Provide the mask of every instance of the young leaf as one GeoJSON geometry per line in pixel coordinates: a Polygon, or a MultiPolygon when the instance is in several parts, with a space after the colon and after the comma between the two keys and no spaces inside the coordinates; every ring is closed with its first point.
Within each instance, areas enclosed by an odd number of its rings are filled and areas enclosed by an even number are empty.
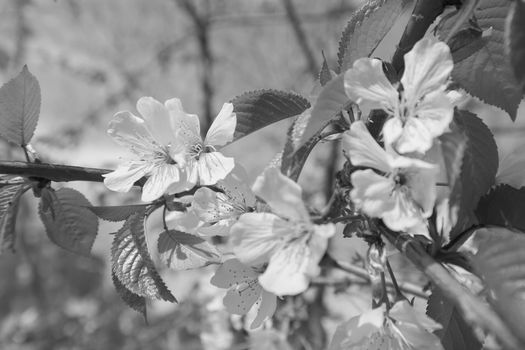
{"type": "Polygon", "coordinates": [[[512,227],[520,230],[525,231],[525,188],[517,189],[509,185],[503,184],[492,189],[491,191],[481,198],[476,209],[476,215],[480,224],[512,227]]]}
{"type": "Polygon", "coordinates": [[[18,205],[21,195],[30,187],[26,185],[13,185],[11,186],[7,186],[0,188],[0,254],[7,250],[14,252],[15,236],[15,227],[18,210],[18,205]]]}
{"type": "Polygon", "coordinates": [[[341,112],[350,101],[346,94],[344,87],[344,74],[341,74],[335,77],[323,87],[313,107],[306,129],[303,134],[302,140],[303,144],[319,131],[328,121],[335,118],[339,112],[341,112]]]}
{"type": "Polygon", "coordinates": [[[87,208],[95,214],[100,218],[107,221],[117,222],[124,221],[131,215],[137,212],[145,209],[148,206],[140,204],[138,205],[110,206],[92,206],[87,208]]]}
{"type": "Polygon", "coordinates": [[[507,18],[505,36],[506,47],[510,57],[510,59],[515,76],[522,88],[522,92],[525,93],[525,12],[525,1],[521,0],[513,1],[507,18]]]}
{"type": "Polygon", "coordinates": [[[112,243],[111,252],[112,269],[120,282],[131,292],[139,296],[176,302],[176,300],[167,287],[158,273],[150,257],[146,243],[144,232],[144,224],[145,210],[141,210],[128,217],[123,226],[115,235],[112,243]]]}
{"type": "Polygon", "coordinates": [[[40,95],[40,87],[38,81],[29,71],[25,65],[21,72],[16,77],[5,84],[0,89],[0,135],[8,141],[17,145],[26,145],[32,137],[36,127],[40,111],[41,96],[40,95]]]}
{"type": "Polygon", "coordinates": [[[308,110],[296,117],[289,129],[288,128],[286,142],[281,155],[281,170],[283,174],[286,174],[289,169],[292,165],[293,161],[293,155],[299,146],[300,142],[305,131],[308,123],[311,117],[310,111],[308,110]]]}
{"type": "Polygon", "coordinates": [[[333,78],[332,73],[329,67],[325,56],[323,51],[322,55],[323,57],[323,61],[321,69],[319,73],[319,81],[322,87],[323,86],[330,81],[333,78]]]}
{"type": "Polygon", "coordinates": [[[409,0],[381,0],[377,1],[368,1],[358,10],[354,14],[344,29],[339,45],[338,56],[340,72],[343,73],[350,68],[355,60],[362,57],[368,57],[375,49],[410,3],[409,0]]]}
{"type": "Polygon", "coordinates": [[[136,311],[142,314],[145,320],[147,321],[147,315],[146,302],[145,298],[141,296],[134,293],[125,287],[116,275],[114,271],[112,271],[112,280],[116,290],[118,294],[125,303],[130,307],[136,311]]]}
{"type": "Polygon", "coordinates": [[[434,289],[428,300],[426,314],[437,322],[441,324],[443,328],[434,333],[440,338],[445,350],[462,350],[467,349],[472,350],[481,349],[482,345],[473,332],[472,328],[466,323],[457,309],[444,296],[440,290],[434,289]]]}
{"type": "Polygon", "coordinates": [[[525,233],[517,232],[504,228],[493,228],[477,230],[477,237],[480,241],[477,254],[472,259],[474,270],[483,280],[493,296],[493,303],[496,309],[516,336],[525,342],[525,335],[522,330],[525,322],[525,233]]]}
{"type": "Polygon", "coordinates": [[[505,54],[504,43],[504,37],[505,21],[511,2],[506,0],[480,0],[474,12],[477,23],[483,33],[479,38],[470,40],[466,47],[472,45],[478,50],[467,50],[468,52],[473,51],[473,54],[466,56],[464,52],[460,55],[453,51],[454,67],[451,77],[471,94],[490,104],[497,106],[507,112],[514,121],[516,117],[517,112],[523,93],[515,78],[510,64],[509,57],[505,54]]]}
{"type": "Polygon", "coordinates": [[[284,119],[298,115],[302,113],[310,107],[310,103],[302,96],[292,93],[275,90],[259,90],[245,93],[234,98],[231,102],[234,106],[234,111],[237,117],[237,123],[234,135],[234,141],[268,125],[284,119]]]}
{"type": "Polygon", "coordinates": [[[212,264],[219,263],[221,259],[221,255],[217,249],[205,240],[197,236],[175,230],[169,230],[161,233],[158,240],[158,250],[162,261],[170,268],[178,270],[193,269],[203,267],[212,264]]]}
{"type": "Polygon", "coordinates": [[[497,145],[491,132],[481,119],[471,112],[456,109],[454,117],[454,122],[457,126],[459,131],[463,132],[467,137],[467,142],[462,162],[459,186],[452,189],[452,195],[460,202],[450,203],[453,205],[459,205],[459,212],[458,216],[460,220],[451,234],[451,239],[453,239],[457,233],[461,232],[473,223],[472,220],[475,219],[473,212],[480,198],[489,191],[494,183],[498,167],[498,156],[497,145]],[[457,193],[460,188],[460,195],[457,193]]]}
{"type": "Polygon", "coordinates": [[[42,194],[39,210],[40,217],[46,229],[46,233],[52,242],[69,251],[82,255],[89,255],[98,231],[98,217],[85,207],[91,206],[90,202],[79,192],[70,188],[63,188],[56,191],[52,189],[44,188],[42,194]]]}

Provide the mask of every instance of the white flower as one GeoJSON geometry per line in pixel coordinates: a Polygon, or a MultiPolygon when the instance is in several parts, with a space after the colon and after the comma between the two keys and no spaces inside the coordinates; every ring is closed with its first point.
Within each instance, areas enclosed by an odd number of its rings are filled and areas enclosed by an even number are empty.
{"type": "Polygon", "coordinates": [[[170,104],[170,99],[164,105],[150,97],[142,97],[137,103],[137,109],[142,117],[138,117],[127,111],[117,113],[109,124],[108,133],[116,142],[129,148],[138,158],[121,165],[114,171],[105,175],[104,184],[113,191],[128,192],[135,182],[144,176],[149,177],[142,189],[142,201],[153,201],[167,192],[177,192],[193,187],[186,182],[186,174],[181,167],[179,154],[181,150],[174,146],[174,142],[176,129],[171,116],[166,106],[170,104]]]}
{"type": "Polygon", "coordinates": [[[345,73],[345,90],[350,99],[358,104],[363,113],[367,115],[373,109],[383,109],[390,117],[385,123],[383,129],[383,136],[386,144],[391,145],[400,153],[418,152],[423,153],[432,147],[433,139],[446,131],[453,117],[454,104],[457,100],[454,94],[449,94],[445,91],[453,68],[453,63],[449,48],[445,43],[430,39],[421,39],[405,56],[405,69],[398,87],[393,86],[384,74],[381,61],[377,59],[362,58],[354,62],[353,67],[345,73]]]}
{"type": "Polygon", "coordinates": [[[239,221],[231,228],[232,243],[235,254],[239,260],[248,265],[255,266],[268,263],[266,270],[258,279],[264,289],[277,295],[296,295],[307,289],[310,279],[320,273],[318,264],[326,250],[328,239],[335,233],[333,224],[323,225],[313,225],[302,199],[302,191],[299,185],[280,173],[278,169],[269,168],[256,181],[253,187],[255,194],[265,201],[276,214],[270,213],[247,213],[240,216],[239,221]]]}
{"type": "Polygon", "coordinates": [[[201,138],[199,118],[195,115],[185,113],[182,107],[180,100],[173,98],[167,106],[170,112],[177,124],[178,129],[176,138],[179,148],[183,149],[185,164],[188,174],[188,182],[201,185],[213,185],[218,181],[224,179],[234,167],[234,159],[225,156],[218,151],[219,147],[225,145],[233,140],[236,124],[236,116],[233,112],[233,105],[230,103],[225,103],[218,115],[210,127],[204,140],[201,138]]]}
{"type": "Polygon", "coordinates": [[[351,176],[353,188],[350,194],[352,201],[362,212],[372,217],[381,218],[388,227],[395,231],[407,231],[413,234],[427,234],[425,219],[431,215],[436,196],[436,178],[439,170],[435,165],[416,159],[399,156],[393,152],[389,153],[382,149],[372,137],[363,122],[358,121],[353,123],[350,130],[344,135],[343,148],[350,158],[352,165],[367,167],[372,169],[354,171],[351,176]]]}
{"type": "Polygon", "coordinates": [[[199,228],[199,233],[206,235],[225,235],[229,233],[232,225],[236,222],[240,215],[253,210],[256,201],[254,195],[247,184],[247,176],[244,170],[237,164],[235,168],[224,180],[219,180],[214,187],[218,188],[221,192],[217,192],[207,187],[202,187],[195,192],[191,208],[196,214],[205,224],[199,228]]]}
{"type": "Polygon", "coordinates": [[[233,314],[243,315],[249,312],[255,304],[257,308],[256,316],[251,324],[250,329],[258,328],[264,320],[272,316],[276,309],[276,296],[262,288],[258,281],[259,274],[256,269],[250,267],[243,264],[238,259],[229,259],[220,266],[211,280],[211,284],[221,288],[225,288],[229,289],[223,301],[227,311],[233,314]]]}
{"type": "Polygon", "coordinates": [[[443,348],[439,338],[431,332],[442,328],[440,324],[434,321],[424,314],[416,312],[406,300],[395,304],[388,312],[382,307],[376,308],[357,316],[342,324],[337,328],[328,350],[360,350],[369,349],[392,350],[442,350],[443,348]]]}

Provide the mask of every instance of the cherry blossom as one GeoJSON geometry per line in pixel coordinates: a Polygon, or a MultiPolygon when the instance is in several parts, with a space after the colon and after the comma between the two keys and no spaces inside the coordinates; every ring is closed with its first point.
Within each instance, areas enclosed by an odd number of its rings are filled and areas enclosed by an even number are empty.
{"type": "Polygon", "coordinates": [[[356,170],[351,175],[353,188],[350,194],[353,203],[364,213],[372,217],[381,218],[388,227],[395,231],[406,231],[413,234],[427,234],[425,219],[431,216],[436,197],[436,180],[439,170],[437,166],[422,160],[404,157],[392,151],[388,152],[381,148],[371,135],[362,121],[353,122],[350,130],[343,137],[343,148],[349,157],[352,165],[372,168],[363,170],[356,170]]]}
{"type": "Polygon", "coordinates": [[[400,153],[418,152],[423,153],[432,147],[433,139],[446,131],[453,117],[454,104],[458,101],[456,94],[445,92],[453,66],[452,57],[448,46],[444,43],[427,37],[415,44],[412,50],[405,55],[405,69],[399,84],[392,84],[384,74],[381,61],[377,59],[362,58],[355,61],[352,68],[345,73],[345,89],[349,98],[357,103],[363,114],[367,115],[373,109],[382,109],[391,117],[384,123],[383,132],[385,143],[391,145],[400,153]]]}
{"type": "Polygon", "coordinates": [[[213,185],[227,176],[234,167],[234,158],[226,157],[218,151],[220,147],[225,145],[233,140],[234,133],[237,120],[231,103],[225,103],[218,115],[210,127],[203,141],[200,132],[200,124],[198,116],[184,112],[180,100],[176,99],[172,99],[167,106],[177,128],[176,140],[177,144],[177,149],[182,150],[181,157],[188,175],[188,182],[199,185],[213,185]]]}
{"type": "Polygon", "coordinates": [[[248,313],[252,308],[256,307],[256,315],[250,326],[251,329],[257,328],[262,324],[264,320],[272,316],[276,309],[277,302],[276,295],[265,290],[260,284],[258,280],[259,273],[258,269],[247,266],[236,259],[231,259],[224,262],[217,270],[210,283],[216,287],[228,289],[223,301],[227,311],[233,314],[243,315],[248,313]]]}
{"type": "Polygon", "coordinates": [[[307,289],[310,279],[320,273],[318,264],[326,250],[328,241],[334,232],[333,224],[315,225],[311,220],[302,199],[302,191],[299,185],[279,172],[277,168],[268,168],[256,181],[253,187],[255,194],[267,203],[274,213],[247,213],[240,216],[239,220],[231,229],[232,242],[234,253],[241,262],[251,266],[255,266],[268,263],[267,268],[259,277],[259,282],[264,289],[277,295],[296,295],[307,289]]]}
{"type": "Polygon", "coordinates": [[[390,310],[386,311],[384,305],[352,318],[342,324],[337,328],[328,350],[356,350],[367,349],[390,350],[442,350],[443,348],[439,338],[431,332],[443,328],[439,324],[422,313],[418,312],[406,301],[402,301],[395,304],[390,310]]]}
{"type": "Polygon", "coordinates": [[[181,166],[181,159],[179,155],[181,151],[174,142],[177,129],[166,106],[170,105],[172,100],[168,100],[164,105],[150,97],[142,97],[137,103],[137,109],[141,116],[137,116],[127,111],[117,113],[109,124],[108,133],[116,142],[128,148],[135,154],[137,159],[130,160],[118,166],[116,170],[105,175],[104,183],[111,190],[121,192],[128,192],[135,182],[143,177],[148,177],[142,191],[142,201],[149,201],[155,200],[166,192],[178,192],[192,187],[186,180],[186,172],[181,166]]]}
{"type": "Polygon", "coordinates": [[[247,184],[247,176],[244,170],[237,164],[234,170],[223,180],[218,181],[215,187],[221,192],[205,187],[198,189],[195,193],[192,204],[192,209],[200,220],[204,223],[198,230],[202,235],[225,235],[229,233],[232,225],[236,222],[240,215],[253,210],[256,202],[255,196],[247,184]]]}

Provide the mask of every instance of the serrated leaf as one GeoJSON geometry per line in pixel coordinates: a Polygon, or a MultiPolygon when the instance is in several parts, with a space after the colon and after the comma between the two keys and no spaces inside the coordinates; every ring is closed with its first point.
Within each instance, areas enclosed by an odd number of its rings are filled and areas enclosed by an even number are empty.
{"type": "Polygon", "coordinates": [[[26,145],[31,139],[36,128],[40,111],[40,105],[41,101],[40,88],[38,81],[29,71],[25,65],[21,72],[16,77],[5,84],[0,89],[0,135],[8,141],[17,145],[26,145]]]}
{"type": "Polygon", "coordinates": [[[358,10],[354,14],[344,29],[339,45],[338,55],[340,71],[343,73],[350,68],[355,60],[362,57],[368,57],[372,53],[392,27],[393,25],[411,2],[407,0],[378,0],[374,1],[368,1],[358,10]]]}
{"type": "Polygon", "coordinates": [[[462,350],[466,349],[473,350],[481,349],[482,345],[473,332],[471,327],[465,322],[457,308],[446,299],[440,290],[434,289],[428,300],[426,314],[437,322],[441,324],[443,328],[434,332],[440,339],[445,350],[462,350]]]}
{"type": "Polygon", "coordinates": [[[310,103],[303,97],[293,93],[276,90],[259,90],[245,93],[234,98],[231,102],[234,106],[234,111],[237,117],[237,123],[234,135],[234,141],[275,122],[301,114],[310,107],[310,103]]]}
{"type": "Polygon", "coordinates": [[[344,87],[344,74],[341,74],[335,77],[323,87],[312,109],[308,124],[303,134],[302,141],[304,143],[314,135],[330,120],[335,118],[346,106],[350,101],[346,94],[344,87]]]}
{"type": "Polygon", "coordinates": [[[112,280],[116,290],[118,294],[125,303],[134,310],[142,314],[145,320],[147,321],[147,313],[146,302],[145,298],[134,293],[125,287],[116,275],[114,271],[112,271],[112,280]]]}
{"type": "Polygon", "coordinates": [[[215,247],[202,238],[194,235],[175,230],[169,230],[161,233],[158,240],[158,251],[160,255],[160,259],[170,268],[178,270],[194,269],[206,266],[212,264],[219,263],[221,259],[221,255],[215,247]]]}
{"type": "Polygon", "coordinates": [[[285,175],[292,166],[293,162],[293,156],[298,148],[311,116],[309,109],[299,116],[295,118],[294,122],[292,123],[287,132],[286,142],[281,155],[281,172],[285,175]]]}
{"type": "Polygon", "coordinates": [[[491,132],[481,119],[471,112],[460,110],[456,110],[454,116],[454,122],[459,131],[463,132],[467,137],[467,142],[462,162],[460,181],[453,191],[454,198],[460,201],[450,205],[459,205],[459,212],[458,216],[460,219],[453,231],[450,238],[454,239],[456,235],[473,224],[473,220],[475,220],[474,211],[481,197],[488,192],[494,183],[499,163],[498,156],[497,145],[491,132]]]}
{"type": "Polygon", "coordinates": [[[525,188],[517,189],[509,185],[503,184],[496,187],[480,199],[476,211],[476,215],[480,224],[487,225],[503,226],[512,227],[520,230],[525,231],[525,188]]]}
{"type": "Polygon", "coordinates": [[[87,208],[100,218],[107,221],[116,222],[125,221],[128,217],[137,212],[143,210],[148,206],[145,204],[143,205],[135,205],[113,206],[92,206],[87,208]]]}
{"type": "Polygon", "coordinates": [[[91,206],[90,202],[79,192],[70,188],[62,188],[57,191],[45,187],[42,191],[42,195],[39,207],[39,211],[40,217],[46,229],[46,232],[51,241],[63,248],[71,252],[83,255],[89,255],[98,231],[98,220],[97,216],[85,207],[91,206]]]}
{"type": "Polygon", "coordinates": [[[123,226],[115,235],[112,243],[111,252],[112,269],[119,280],[127,289],[138,296],[156,299],[160,299],[172,302],[176,302],[175,298],[171,293],[158,273],[150,257],[146,243],[144,232],[144,218],[146,214],[146,210],[141,210],[128,217],[123,226]]]}
{"type": "Polygon", "coordinates": [[[0,188],[0,254],[7,250],[14,252],[15,236],[15,227],[18,210],[18,205],[21,195],[30,187],[26,185],[13,185],[11,186],[7,186],[0,188]]]}
{"type": "Polygon", "coordinates": [[[522,92],[525,93],[525,2],[522,0],[513,1],[507,18],[506,27],[505,39],[507,51],[509,54],[515,77],[522,88],[522,92]]]}
{"type": "Polygon", "coordinates": [[[451,77],[468,92],[486,102],[502,109],[510,115],[511,119],[515,120],[518,108],[523,94],[513,74],[509,58],[505,53],[504,37],[505,21],[511,2],[506,0],[480,0],[474,14],[478,27],[483,31],[483,35],[467,44],[464,50],[474,53],[466,56],[464,51],[459,56],[456,50],[451,52],[455,63],[451,77]],[[469,46],[476,50],[468,50],[469,46]]]}
{"type": "Polygon", "coordinates": [[[471,259],[474,270],[483,280],[493,295],[492,302],[508,326],[513,330],[515,335],[525,342],[525,335],[522,330],[525,322],[525,234],[521,232],[515,232],[505,228],[478,229],[477,237],[480,241],[477,254],[471,259]]]}

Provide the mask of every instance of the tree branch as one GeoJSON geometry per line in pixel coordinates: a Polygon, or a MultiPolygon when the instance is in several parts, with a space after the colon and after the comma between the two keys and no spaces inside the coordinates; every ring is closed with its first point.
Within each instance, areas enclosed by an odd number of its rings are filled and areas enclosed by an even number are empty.
{"type": "Polygon", "coordinates": [[[416,266],[420,270],[425,273],[430,280],[460,311],[465,320],[472,325],[478,325],[486,331],[494,334],[505,348],[515,350],[524,349],[525,345],[521,343],[512,333],[494,310],[489,305],[485,303],[465,288],[447,271],[443,265],[433,259],[425,250],[422,245],[411,237],[390,231],[384,227],[381,233],[416,266]]]}
{"type": "Polygon", "coordinates": [[[447,0],[418,0],[415,6],[410,19],[403,33],[392,59],[392,63],[397,72],[401,74],[404,68],[404,55],[411,50],[415,43],[423,37],[429,27],[434,21],[443,11],[447,3],[447,0]]]}

